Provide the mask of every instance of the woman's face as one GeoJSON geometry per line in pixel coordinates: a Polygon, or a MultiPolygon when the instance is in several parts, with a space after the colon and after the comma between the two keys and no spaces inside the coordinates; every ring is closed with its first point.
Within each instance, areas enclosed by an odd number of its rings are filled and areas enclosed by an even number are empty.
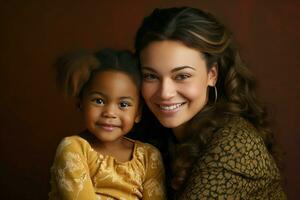
{"type": "Polygon", "coordinates": [[[203,55],[197,50],[190,48],[179,42],[166,40],[168,41],[159,41],[150,43],[141,53],[141,64],[143,77],[142,94],[148,106],[163,126],[175,129],[180,127],[196,115],[204,106],[208,100],[208,86],[214,86],[217,78],[217,71],[216,67],[213,67],[208,71],[203,55]]]}

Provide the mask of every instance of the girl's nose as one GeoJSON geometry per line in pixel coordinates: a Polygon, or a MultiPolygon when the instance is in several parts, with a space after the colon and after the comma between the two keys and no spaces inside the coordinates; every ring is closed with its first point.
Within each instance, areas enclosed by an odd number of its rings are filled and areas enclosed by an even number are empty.
{"type": "Polygon", "coordinates": [[[160,95],[161,99],[166,100],[170,99],[176,95],[177,93],[177,91],[175,83],[170,79],[163,79],[161,83],[160,90],[160,95]]]}
{"type": "Polygon", "coordinates": [[[116,106],[114,105],[109,104],[105,105],[102,112],[102,116],[108,118],[115,118],[117,117],[116,112],[116,106]]]}

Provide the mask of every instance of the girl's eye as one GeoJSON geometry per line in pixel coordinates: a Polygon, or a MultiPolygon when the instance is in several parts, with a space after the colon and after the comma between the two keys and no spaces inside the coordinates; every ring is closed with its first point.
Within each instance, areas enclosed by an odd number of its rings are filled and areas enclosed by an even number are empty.
{"type": "Polygon", "coordinates": [[[93,102],[97,103],[95,104],[103,105],[104,104],[104,100],[100,98],[95,98],[97,99],[93,99],[93,102]]]}
{"type": "Polygon", "coordinates": [[[143,76],[143,80],[148,81],[152,81],[158,78],[156,75],[149,73],[144,73],[143,76]]]}
{"type": "Polygon", "coordinates": [[[176,75],[175,78],[177,80],[184,80],[189,78],[190,77],[192,76],[189,74],[178,74],[180,75],[176,75]]]}
{"type": "Polygon", "coordinates": [[[120,102],[119,107],[122,109],[126,108],[130,106],[131,106],[129,102],[120,102]]]}

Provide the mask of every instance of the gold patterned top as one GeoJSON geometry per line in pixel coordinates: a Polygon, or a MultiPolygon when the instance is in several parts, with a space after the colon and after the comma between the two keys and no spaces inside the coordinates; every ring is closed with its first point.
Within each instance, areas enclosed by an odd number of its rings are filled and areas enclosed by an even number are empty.
{"type": "Polygon", "coordinates": [[[134,141],[134,149],[132,159],[126,162],[119,162],[112,157],[107,155],[102,155],[95,151],[86,140],[78,136],[71,136],[63,139],[58,147],[53,165],[51,168],[51,191],[49,194],[49,199],[56,200],[111,200],[115,199],[126,200],[130,200],[143,199],[148,200],[152,199],[161,200],[165,199],[164,176],[164,169],[161,156],[158,150],[150,144],[134,141]]]}
{"type": "Polygon", "coordinates": [[[233,117],[225,127],[220,129],[213,137],[206,150],[193,167],[191,174],[184,191],[179,199],[183,200],[210,199],[272,199],[276,200],[287,199],[282,187],[280,173],[273,158],[268,151],[261,137],[258,132],[250,122],[240,117],[233,117]]]}

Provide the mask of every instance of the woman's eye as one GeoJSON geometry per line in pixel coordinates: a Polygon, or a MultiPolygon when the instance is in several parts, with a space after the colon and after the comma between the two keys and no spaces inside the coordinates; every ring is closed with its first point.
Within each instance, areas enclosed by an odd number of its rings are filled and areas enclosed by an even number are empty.
{"type": "Polygon", "coordinates": [[[149,73],[144,73],[143,76],[143,80],[148,81],[152,81],[158,78],[157,77],[157,76],[153,74],[149,73]]]}
{"type": "Polygon", "coordinates": [[[190,77],[192,76],[189,74],[178,74],[180,75],[176,75],[175,79],[178,80],[184,80],[189,78],[190,77]]]}

